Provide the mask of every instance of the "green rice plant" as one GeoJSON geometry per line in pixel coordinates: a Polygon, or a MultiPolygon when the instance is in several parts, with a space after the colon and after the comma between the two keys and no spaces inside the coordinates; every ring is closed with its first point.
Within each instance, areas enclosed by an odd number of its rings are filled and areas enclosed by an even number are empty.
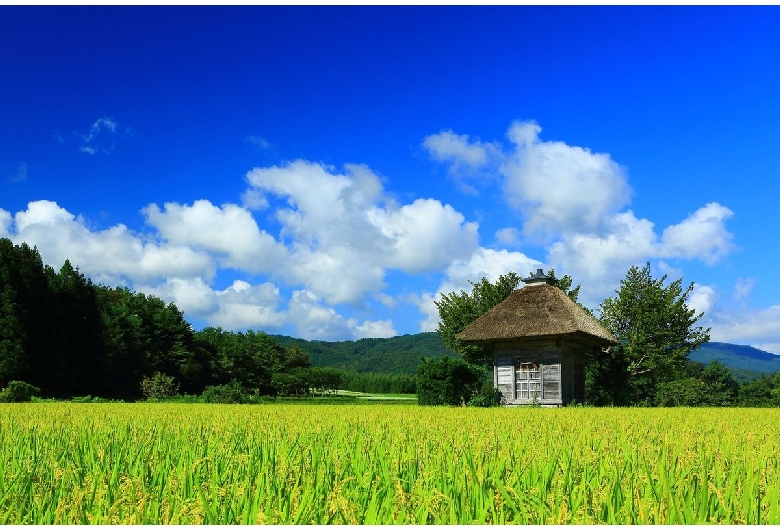
{"type": "Polygon", "coordinates": [[[780,411],[768,409],[538,409],[418,408],[401,405],[337,405],[277,404],[259,405],[26,403],[0,405],[0,523],[11,524],[507,524],[701,524],[780,524],[780,440],[776,434],[780,411]]]}

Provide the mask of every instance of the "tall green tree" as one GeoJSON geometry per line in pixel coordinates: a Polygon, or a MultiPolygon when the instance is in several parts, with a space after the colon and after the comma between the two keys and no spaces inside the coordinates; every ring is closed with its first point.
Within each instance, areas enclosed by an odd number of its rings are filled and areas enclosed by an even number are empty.
{"type": "Polygon", "coordinates": [[[631,266],[615,295],[605,300],[600,306],[600,322],[619,339],[620,344],[611,348],[610,354],[617,357],[615,364],[623,366],[624,374],[615,374],[626,377],[631,393],[631,401],[636,404],[652,402],[657,384],[678,379],[685,376],[685,362],[691,352],[709,340],[709,330],[695,324],[704,316],[687,305],[694,283],[683,289],[682,278],[667,284],[666,274],[659,279],[652,278],[649,261],[643,268],[631,266]]]}
{"type": "Polygon", "coordinates": [[[15,379],[31,382],[38,376],[38,371],[45,363],[45,357],[52,348],[53,341],[56,336],[55,321],[52,314],[53,302],[48,286],[47,274],[37,248],[31,248],[26,244],[14,245],[8,238],[1,238],[0,243],[0,381],[6,382],[15,379]]]}
{"type": "MultiPolygon", "coordinates": [[[[486,277],[477,282],[469,282],[472,286],[472,291],[468,293],[464,291],[447,293],[442,293],[441,300],[434,302],[439,312],[440,320],[437,330],[445,346],[460,356],[469,363],[485,367],[491,367],[493,362],[492,353],[485,346],[466,344],[458,339],[457,335],[480,316],[511,295],[519,286],[521,279],[517,273],[511,272],[500,276],[495,283],[489,282],[486,277]]],[[[552,280],[553,284],[565,292],[576,303],[580,287],[572,288],[573,279],[567,275],[557,279],[553,268],[547,274],[552,280]]]]}

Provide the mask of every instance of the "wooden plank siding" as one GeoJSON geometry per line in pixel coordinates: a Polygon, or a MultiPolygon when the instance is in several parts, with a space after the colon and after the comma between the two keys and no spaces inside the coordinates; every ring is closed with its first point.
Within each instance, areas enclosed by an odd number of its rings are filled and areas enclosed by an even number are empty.
{"type": "Polygon", "coordinates": [[[494,362],[494,386],[500,391],[503,403],[508,406],[529,405],[537,403],[543,406],[561,406],[574,402],[583,404],[585,396],[585,357],[583,345],[577,342],[564,340],[550,341],[539,340],[535,341],[524,340],[493,344],[494,362]]]}
{"type": "MultiPolygon", "coordinates": [[[[494,384],[501,394],[503,403],[509,406],[526,405],[537,403],[543,406],[560,406],[565,403],[562,385],[563,377],[562,361],[565,357],[559,347],[554,344],[520,344],[506,343],[494,345],[494,384]]],[[[571,382],[567,394],[571,395],[573,391],[571,382]]]]}

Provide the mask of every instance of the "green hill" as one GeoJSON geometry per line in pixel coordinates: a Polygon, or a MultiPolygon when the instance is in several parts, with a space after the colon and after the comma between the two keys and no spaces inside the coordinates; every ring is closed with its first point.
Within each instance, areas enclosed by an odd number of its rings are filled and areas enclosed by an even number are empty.
{"type": "Polygon", "coordinates": [[[777,372],[780,368],[780,356],[749,346],[715,342],[710,342],[703,345],[697,350],[691,353],[690,360],[706,364],[712,360],[716,360],[727,366],[738,381],[743,381],[758,378],[763,373],[769,375],[777,372]]]}
{"type": "MultiPolygon", "coordinates": [[[[274,335],[275,340],[284,347],[296,345],[308,353],[314,366],[335,368],[363,373],[414,374],[422,357],[435,358],[455,355],[444,346],[438,334],[433,332],[387,338],[362,339],[355,341],[309,341],[281,335],[274,335]]],[[[762,373],[771,374],[780,370],[780,356],[751,347],[726,343],[712,342],[703,345],[690,355],[690,360],[706,364],[712,360],[718,360],[730,369],[737,380],[742,381],[758,378],[762,373]]]]}
{"type": "Polygon", "coordinates": [[[298,346],[308,354],[314,366],[336,368],[347,371],[413,375],[422,357],[435,358],[454,355],[451,351],[444,347],[438,334],[433,332],[387,338],[370,338],[353,341],[328,342],[324,341],[309,341],[275,334],[274,338],[282,347],[298,346]]]}

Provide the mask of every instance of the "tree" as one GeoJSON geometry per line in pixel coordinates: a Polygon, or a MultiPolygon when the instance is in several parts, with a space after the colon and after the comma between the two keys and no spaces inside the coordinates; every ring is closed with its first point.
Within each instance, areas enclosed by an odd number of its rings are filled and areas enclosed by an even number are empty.
{"type": "MultiPolygon", "coordinates": [[[[461,291],[441,294],[441,300],[434,302],[439,312],[440,320],[437,330],[445,346],[460,356],[469,363],[485,367],[491,367],[493,362],[492,354],[488,348],[478,345],[465,344],[456,336],[480,316],[507,298],[517,289],[521,279],[517,273],[511,272],[505,275],[501,275],[495,283],[491,283],[484,277],[477,283],[469,281],[472,286],[471,293],[461,291]]],[[[547,274],[552,280],[553,284],[565,292],[575,303],[581,286],[571,289],[573,279],[567,275],[559,279],[555,278],[555,273],[552,268],[547,274]]]]}
{"type": "Polygon", "coordinates": [[[144,377],[141,383],[141,389],[143,394],[146,399],[163,399],[169,396],[175,395],[179,391],[179,386],[174,377],[157,372],[151,377],[144,377]]]}
{"type": "Polygon", "coordinates": [[[31,401],[33,396],[38,396],[40,392],[40,388],[34,386],[22,381],[13,380],[9,382],[7,387],[1,390],[0,391],[0,403],[18,403],[31,401]]]}
{"type": "Polygon", "coordinates": [[[423,405],[458,405],[467,403],[478,391],[486,374],[481,368],[456,358],[445,357],[435,360],[423,359],[417,370],[417,388],[418,404],[423,405]]]}
{"type": "Polygon", "coordinates": [[[684,378],[658,384],[656,394],[656,402],[658,406],[665,407],[669,407],[682,406],[686,407],[709,406],[707,391],[708,390],[705,382],[695,377],[686,377],[684,378]]]}
{"type": "Polygon", "coordinates": [[[600,306],[600,321],[619,340],[619,345],[613,347],[612,354],[622,359],[632,394],[632,400],[635,404],[651,402],[658,383],[667,382],[680,378],[685,373],[685,362],[691,352],[709,340],[709,328],[705,329],[695,325],[703,315],[688,307],[687,303],[694,284],[683,290],[681,278],[665,286],[666,274],[657,280],[651,277],[649,261],[643,268],[634,266],[629,269],[614,297],[607,298],[600,306]]]}
{"type": "Polygon", "coordinates": [[[740,386],[738,394],[738,406],[747,407],[770,407],[776,405],[775,398],[773,394],[774,387],[772,378],[768,377],[763,373],[760,378],[755,380],[745,382],[740,386]]]}
{"type": "Polygon", "coordinates": [[[739,390],[739,385],[733,377],[729,369],[723,364],[716,360],[711,360],[705,367],[701,374],[701,380],[706,384],[706,397],[708,406],[730,406],[736,401],[739,390]]]}

